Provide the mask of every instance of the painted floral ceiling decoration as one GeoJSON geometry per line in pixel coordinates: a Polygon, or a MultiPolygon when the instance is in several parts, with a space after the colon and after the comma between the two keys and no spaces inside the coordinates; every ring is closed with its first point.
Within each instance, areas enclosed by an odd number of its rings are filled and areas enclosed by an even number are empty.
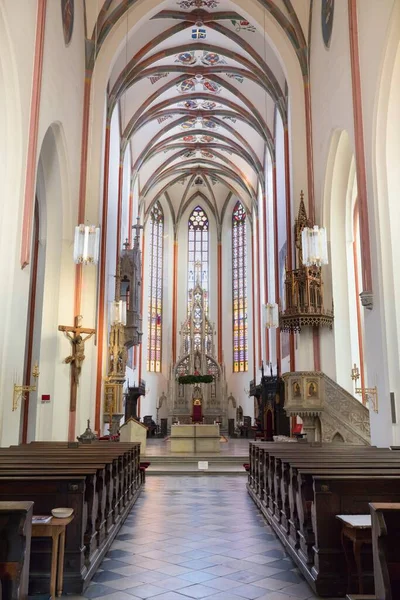
{"type": "Polygon", "coordinates": [[[205,143],[212,143],[214,140],[215,139],[211,136],[207,135],[202,135],[199,140],[200,142],[205,143]]]}
{"type": "Polygon", "coordinates": [[[227,62],[224,57],[217,53],[204,50],[201,52],[197,53],[197,55],[195,51],[187,51],[179,53],[175,58],[175,62],[179,63],[186,66],[191,66],[195,64],[202,64],[206,66],[213,66],[227,64],[227,62]]]}
{"type": "Polygon", "coordinates": [[[211,9],[216,8],[220,4],[219,0],[181,0],[177,2],[179,8],[184,9],[193,9],[198,8],[196,9],[202,8],[202,9],[206,8],[211,9]]]}
{"type": "Polygon", "coordinates": [[[201,103],[201,108],[205,110],[210,111],[214,110],[217,106],[217,105],[215,102],[206,100],[201,103]]]}
{"type": "Polygon", "coordinates": [[[197,59],[194,51],[189,51],[191,52],[183,52],[177,55],[175,61],[180,63],[184,65],[192,65],[197,63],[197,59]]]}
{"type": "Polygon", "coordinates": [[[226,60],[218,54],[213,52],[207,52],[205,51],[202,56],[201,61],[204,65],[208,66],[212,66],[220,64],[226,64],[226,60]]]}
{"type": "Polygon", "coordinates": [[[202,119],[202,124],[204,128],[216,130],[218,128],[217,124],[213,119],[209,117],[206,117],[202,119]]]}
{"type": "Polygon", "coordinates": [[[195,100],[189,99],[179,105],[180,106],[183,108],[190,110],[194,110],[199,108],[199,104],[197,100],[195,100]]]}
{"type": "Polygon", "coordinates": [[[186,79],[179,84],[178,84],[177,88],[178,92],[183,93],[187,93],[192,92],[195,90],[196,82],[195,80],[190,78],[191,79],[186,79]]]}
{"type": "Polygon", "coordinates": [[[221,85],[215,81],[207,79],[201,76],[196,76],[196,78],[189,78],[184,80],[177,85],[177,91],[183,94],[190,93],[197,91],[202,91],[209,92],[213,94],[219,94],[221,91],[221,85]]]}
{"type": "Polygon", "coordinates": [[[200,102],[200,101],[189,99],[184,102],[180,103],[179,106],[188,110],[202,110],[211,111],[218,107],[221,108],[221,105],[217,105],[215,102],[206,100],[200,102]]]}
{"type": "Polygon", "coordinates": [[[211,80],[203,79],[203,86],[204,90],[214,94],[219,94],[221,91],[221,85],[211,80]]]}
{"type": "Polygon", "coordinates": [[[181,124],[181,128],[184,130],[191,129],[195,127],[197,123],[197,119],[195,118],[191,118],[186,121],[182,123],[181,124]]]}

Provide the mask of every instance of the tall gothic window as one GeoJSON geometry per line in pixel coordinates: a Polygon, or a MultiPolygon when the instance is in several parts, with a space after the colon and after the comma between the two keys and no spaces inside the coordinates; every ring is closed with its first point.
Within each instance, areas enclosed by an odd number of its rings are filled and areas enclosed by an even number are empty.
{"type": "Polygon", "coordinates": [[[232,218],[232,272],[233,292],[232,296],[233,302],[233,372],[243,372],[248,371],[248,338],[247,315],[247,273],[246,230],[246,213],[244,208],[239,200],[234,207],[232,218]]]}
{"type": "Polygon", "coordinates": [[[197,206],[190,215],[188,223],[188,308],[190,307],[192,291],[196,283],[197,276],[200,271],[200,279],[202,287],[204,291],[204,302],[205,310],[208,311],[208,304],[209,298],[208,294],[209,278],[209,224],[207,216],[201,207],[197,206]]]}
{"type": "Polygon", "coordinates": [[[156,202],[153,207],[150,216],[149,251],[149,294],[148,317],[148,345],[147,370],[153,372],[161,372],[162,325],[162,294],[163,272],[163,242],[164,216],[160,203],[156,202]]]}

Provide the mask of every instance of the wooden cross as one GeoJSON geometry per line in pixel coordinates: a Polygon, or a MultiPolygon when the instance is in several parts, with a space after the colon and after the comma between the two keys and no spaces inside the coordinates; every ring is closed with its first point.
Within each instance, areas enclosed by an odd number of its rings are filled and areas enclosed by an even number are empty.
{"type": "Polygon", "coordinates": [[[70,342],[72,347],[72,354],[65,358],[64,362],[71,365],[71,382],[70,405],[70,412],[76,412],[77,394],[77,389],[83,361],[85,359],[84,350],[84,343],[97,332],[95,329],[84,328],[79,324],[82,318],[80,315],[75,317],[74,326],[64,326],[60,325],[58,328],[59,331],[63,331],[70,342]],[[83,338],[82,334],[88,334],[83,338]]]}

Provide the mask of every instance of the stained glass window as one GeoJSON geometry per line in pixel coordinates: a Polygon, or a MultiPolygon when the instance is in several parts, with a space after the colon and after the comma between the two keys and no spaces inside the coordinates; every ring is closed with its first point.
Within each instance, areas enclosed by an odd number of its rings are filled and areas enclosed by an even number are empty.
{"type": "Polygon", "coordinates": [[[208,298],[209,277],[208,273],[209,267],[209,224],[207,216],[201,207],[197,206],[190,215],[188,223],[188,313],[192,299],[192,291],[196,283],[197,277],[199,277],[204,293],[204,301],[205,311],[208,311],[208,298]]]}
{"type": "Polygon", "coordinates": [[[248,371],[248,335],[247,312],[247,266],[246,213],[244,208],[239,200],[234,207],[232,218],[232,281],[233,285],[232,289],[233,311],[233,372],[243,372],[248,371]]]}
{"type": "Polygon", "coordinates": [[[150,262],[149,269],[149,294],[148,317],[148,345],[147,370],[153,372],[161,372],[162,323],[162,294],[163,272],[163,243],[164,215],[160,204],[157,201],[154,205],[150,214],[149,235],[149,258],[150,262]]]}

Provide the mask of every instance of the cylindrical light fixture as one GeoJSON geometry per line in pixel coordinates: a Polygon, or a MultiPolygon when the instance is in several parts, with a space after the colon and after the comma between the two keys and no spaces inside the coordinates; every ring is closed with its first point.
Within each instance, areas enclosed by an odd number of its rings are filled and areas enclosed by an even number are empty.
{"type": "Polygon", "coordinates": [[[279,325],[279,313],[278,304],[274,303],[268,303],[263,306],[263,316],[264,326],[268,329],[273,328],[277,328],[279,325]]]}
{"type": "Polygon", "coordinates": [[[110,319],[111,325],[126,325],[127,317],[127,306],[126,301],[120,300],[119,301],[115,300],[115,301],[111,302],[110,309],[110,319]]]}
{"type": "Polygon", "coordinates": [[[93,225],[86,225],[82,224],[75,227],[74,250],[74,262],[77,264],[98,264],[99,256],[100,228],[93,225]]]}
{"type": "Polygon", "coordinates": [[[320,267],[320,266],[328,264],[327,242],[326,229],[322,227],[315,226],[311,228],[305,227],[302,231],[302,252],[303,264],[307,266],[315,265],[320,267]]]}

